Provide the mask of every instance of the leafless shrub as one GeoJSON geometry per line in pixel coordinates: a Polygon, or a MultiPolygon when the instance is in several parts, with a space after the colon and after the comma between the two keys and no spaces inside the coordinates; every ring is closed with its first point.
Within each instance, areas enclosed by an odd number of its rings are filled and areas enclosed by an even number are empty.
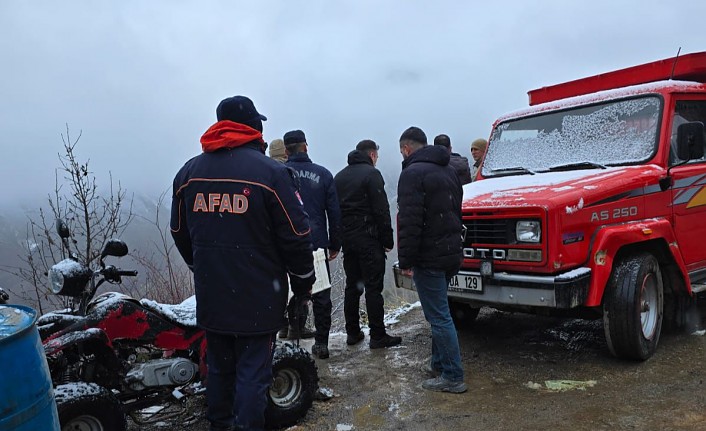
{"type": "Polygon", "coordinates": [[[20,292],[14,292],[23,300],[36,307],[42,314],[47,307],[53,309],[66,304],[58,297],[49,295],[45,274],[52,265],[67,257],[66,252],[54,228],[55,220],[62,219],[68,226],[72,234],[72,252],[76,254],[78,261],[87,266],[99,258],[103,246],[106,241],[122,233],[132,219],[132,199],[128,199],[119,182],[115,186],[111,174],[107,191],[99,193],[96,178],[89,168],[89,161],[81,162],[74,151],[81,137],[81,131],[76,139],[72,139],[68,125],[66,125],[66,132],[61,134],[63,145],[63,154],[58,154],[60,166],[56,171],[54,192],[47,197],[48,209],[40,208],[37,214],[29,214],[25,242],[21,259],[24,265],[11,272],[20,279],[20,292]]]}
{"type": "Polygon", "coordinates": [[[146,297],[161,303],[178,303],[194,294],[194,287],[192,274],[179,255],[169,232],[169,222],[163,223],[160,218],[161,211],[164,207],[164,202],[167,192],[163,192],[160,196],[156,207],[155,218],[151,220],[141,217],[152,225],[158,233],[157,240],[152,241],[152,251],[148,253],[137,250],[132,257],[146,269],[145,289],[144,293],[146,297]]]}

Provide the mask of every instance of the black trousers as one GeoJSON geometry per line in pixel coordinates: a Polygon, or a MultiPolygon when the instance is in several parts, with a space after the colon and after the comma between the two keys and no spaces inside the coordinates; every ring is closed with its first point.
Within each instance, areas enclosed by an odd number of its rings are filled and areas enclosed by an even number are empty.
{"type": "Polygon", "coordinates": [[[352,244],[345,244],[343,252],[344,268],[346,276],[344,306],[345,324],[347,335],[356,335],[360,330],[360,297],[365,293],[366,305],[370,330],[370,338],[379,339],[386,335],[384,324],[384,300],[382,296],[385,267],[385,251],[381,244],[373,239],[365,241],[358,241],[352,244]]]}

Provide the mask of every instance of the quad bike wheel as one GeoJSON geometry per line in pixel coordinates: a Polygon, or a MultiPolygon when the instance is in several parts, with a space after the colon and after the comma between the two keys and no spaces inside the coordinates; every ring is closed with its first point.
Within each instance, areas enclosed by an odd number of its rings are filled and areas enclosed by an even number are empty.
{"type": "Polygon", "coordinates": [[[608,346],[612,354],[621,358],[637,360],[646,360],[654,354],[659,340],[663,319],[664,299],[662,275],[657,259],[651,253],[642,253],[626,257],[615,264],[609,284],[605,293],[603,318],[605,334],[608,346]]]}
{"type": "Polygon", "coordinates": [[[297,347],[289,343],[278,343],[275,349],[273,364],[273,380],[268,395],[268,403],[265,414],[266,427],[271,428],[280,428],[294,424],[305,415],[312,405],[314,395],[318,387],[318,375],[315,362],[310,353],[301,347],[297,347]]]}
{"type": "Polygon", "coordinates": [[[107,389],[94,384],[79,382],[64,385],[60,385],[55,388],[61,431],[125,431],[127,427],[126,419],[121,409],[121,405],[118,399],[107,389]]]}

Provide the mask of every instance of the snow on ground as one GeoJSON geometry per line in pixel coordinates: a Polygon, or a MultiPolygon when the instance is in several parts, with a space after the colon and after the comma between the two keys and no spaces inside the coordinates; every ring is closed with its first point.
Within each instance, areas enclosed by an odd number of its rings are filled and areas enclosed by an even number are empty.
{"type": "Polygon", "coordinates": [[[384,324],[389,325],[394,324],[399,322],[400,317],[406,314],[415,308],[422,307],[419,301],[409,304],[404,305],[396,309],[392,310],[385,315],[384,324]]]}
{"type": "MultiPolygon", "coordinates": [[[[420,302],[418,301],[414,303],[405,304],[397,308],[390,310],[385,314],[384,321],[385,325],[387,326],[398,323],[400,322],[400,318],[412,310],[421,306],[420,302]]],[[[330,338],[337,337],[347,337],[346,333],[342,331],[336,332],[331,332],[329,336],[330,338]]],[[[367,336],[369,336],[369,327],[365,325],[361,325],[361,331],[367,336]]]]}

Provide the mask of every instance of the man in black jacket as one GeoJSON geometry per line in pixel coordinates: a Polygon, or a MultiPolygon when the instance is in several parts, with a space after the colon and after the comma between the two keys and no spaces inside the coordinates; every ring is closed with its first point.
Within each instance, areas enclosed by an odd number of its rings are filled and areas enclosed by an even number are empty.
{"type": "MultiPolygon", "coordinates": [[[[341,226],[341,218],[338,200],[332,174],[328,169],[312,162],[308,155],[308,145],[304,132],[300,130],[288,131],[284,136],[284,143],[288,157],[286,165],[294,170],[298,176],[301,194],[305,210],[309,216],[313,248],[325,250],[328,261],[333,260],[339,253],[341,246],[340,230],[341,226]]],[[[332,290],[328,288],[312,294],[314,321],[316,330],[315,343],[312,347],[312,354],[321,359],[329,358],[328,341],[331,324],[332,303],[330,295],[332,290]]],[[[306,319],[301,316],[297,319],[293,319],[296,314],[295,308],[297,304],[290,302],[288,309],[288,315],[290,319],[290,331],[303,333],[306,319]]],[[[296,338],[296,334],[290,334],[288,338],[296,338]]],[[[328,262],[325,263],[328,271],[328,262]]]]}
{"type": "Polygon", "coordinates": [[[449,164],[449,152],[441,146],[427,146],[426,134],[418,127],[410,127],[400,137],[400,150],[404,158],[398,185],[398,247],[399,267],[408,275],[413,277],[426,320],[430,323],[432,334],[432,355],[426,371],[437,376],[423,382],[422,387],[429,390],[456,393],[466,392],[457,335],[450,313],[447,294],[449,278],[458,272],[462,261],[461,212],[462,188],[454,169],[449,164]]]}
{"type": "Polygon", "coordinates": [[[343,248],[344,270],[346,274],[344,309],[348,345],[353,345],[363,340],[364,335],[361,331],[359,314],[360,298],[364,290],[370,330],[370,340],[369,345],[371,349],[391,347],[401,343],[401,337],[387,335],[384,324],[384,300],[382,296],[386,254],[394,246],[388,199],[384,187],[383,177],[375,167],[378,157],[378,146],[373,140],[363,140],[357,144],[356,149],[348,154],[348,165],[335,176],[334,180],[339,200],[342,217],[343,248]]]}
{"type": "Polygon", "coordinates": [[[208,363],[207,414],[211,430],[242,429],[263,429],[266,394],[272,380],[272,358],[276,332],[285,325],[284,311],[288,294],[287,273],[294,293],[298,297],[308,295],[315,280],[308,218],[296,188],[294,174],[285,165],[265,156],[262,135],[262,116],[247,97],[237,96],[222,100],[216,111],[218,121],[207,130],[201,139],[203,153],[186,162],[174,178],[171,217],[172,236],[183,259],[193,269],[197,304],[197,323],[206,330],[208,363]]]}
{"type": "Polygon", "coordinates": [[[453,152],[449,135],[441,134],[434,138],[434,145],[444,146],[449,153],[450,157],[449,164],[455,171],[462,185],[469,184],[472,180],[469,162],[467,158],[453,152]]]}

